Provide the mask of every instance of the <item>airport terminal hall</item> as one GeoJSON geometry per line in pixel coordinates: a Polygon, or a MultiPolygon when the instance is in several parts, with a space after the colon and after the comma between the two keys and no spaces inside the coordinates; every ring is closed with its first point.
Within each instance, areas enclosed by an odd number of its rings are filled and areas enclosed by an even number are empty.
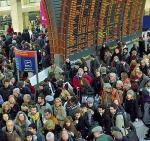
{"type": "Polygon", "coordinates": [[[0,0],[0,141],[150,141],[150,0],[0,0]]]}

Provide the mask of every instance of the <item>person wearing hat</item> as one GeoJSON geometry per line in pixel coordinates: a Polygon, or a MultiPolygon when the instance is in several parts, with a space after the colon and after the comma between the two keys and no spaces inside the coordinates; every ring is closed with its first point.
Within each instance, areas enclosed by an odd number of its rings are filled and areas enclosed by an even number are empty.
{"type": "Polygon", "coordinates": [[[52,108],[50,104],[45,101],[45,96],[41,93],[40,95],[39,93],[37,104],[36,105],[40,114],[43,116],[44,116],[44,110],[46,109],[50,109],[52,112],[52,108]]]}
{"type": "Polygon", "coordinates": [[[88,97],[86,101],[87,105],[87,108],[93,110],[91,111],[95,112],[97,108],[95,105],[94,98],[92,97],[88,97]]]}
{"type": "Polygon", "coordinates": [[[101,126],[97,126],[92,129],[93,136],[94,134],[95,141],[114,141],[112,137],[103,133],[103,130],[101,126]]]}

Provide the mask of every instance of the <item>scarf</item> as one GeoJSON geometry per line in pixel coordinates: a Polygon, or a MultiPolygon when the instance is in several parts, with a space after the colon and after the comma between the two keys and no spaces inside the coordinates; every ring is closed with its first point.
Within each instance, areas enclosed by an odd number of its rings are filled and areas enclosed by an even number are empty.
{"type": "Polygon", "coordinates": [[[35,115],[31,115],[31,118],[33,121],[34,122],[40,119],[40,115],[38,111],[35,115]]]}

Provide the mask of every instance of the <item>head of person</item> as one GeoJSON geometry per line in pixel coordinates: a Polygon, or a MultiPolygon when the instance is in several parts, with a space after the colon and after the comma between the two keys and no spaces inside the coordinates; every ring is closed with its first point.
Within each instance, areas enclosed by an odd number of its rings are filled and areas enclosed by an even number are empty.
{"type": "Polygon", "coordinates": [[[15,77],[13,77],[10,79],[10,83],[13,85],[14,85],[16,81],[15,77]]]}
{"type": "Polygon", "coordinates": [[[110,93],[112,91],[112,87],[111,87],[110,83],[104,83],[103,90],[105,93],[110,93]]]}
{"type": "Polygon", "coordinates": [[[148,79],[145,85],[146,87],[150,89],[150,79],[148,79]]]}
{"type": "Polygon", "coordinates": [[[124,54],[128,54],[128,48],[124,48],[123,51],[124,54]]]}
{"type": "Polygon", "coordinates": [[[147,72],[148,77],[150,77],[150,69],[148,69],[147,72]]]}
{"type": "Polygon", "coordinates": [[[45,109],[44,112],[44,117],[46,120],[50,119],[52,115],[52,111],[49,109],[45,109]]]}
{"type": "Polygon", "coordinates": [[[67,141],[69,138],[69,134],[67,130],[65,129],[64,128],[61,132],[60,137],[61,135],[61,140],[63,141],[67,141]]]}
{"type": "Polygon", "coordinates": [[[116,83],[116,88],[118,89],[122,89],[123,87],[123,82],[120,80],[119,79],[116,83]]]}
{"type": "Polygon", "coordinates": [[[46,135],[46,141],[54,141],[55,140],[54,133],[50,132],[49,131],[46,135]]]}
{"type": "Polygon", "coordinates": [[[116,99],[112,102],[115,103],[117,105],[119,105],[119,101],[116,99]]]}
{"type": "Polygon", "coordinates": [[[92,108],[94,104],[94,98],[92,97],[88,97],[86,101],[87,101],[87,106],[90,108],[92,108]]]}
{"type": "Polygon", "coordinates": [[[141,79],[143,75],[142,71],[138,71],[137,73],[137,77],[140,79],[141,79]]]}
{"type": "Polygon", "coordinates": [[[143,59],[140,63],[141,67],[145,67],[146,65],[145,59],[144,61],[143,59]]]}
{"type": "Polygon", "coordinates": [[[99,71],[96,72],[96,77],[99,77],[101,75],[99,71]]]}
{"type": "Polygon", "coordinates": [[[89,71],[88,67],[86,66],[84,66],[83,71],[84,69],[84,73],[88,73],[89,71]]]}
{"type": "Polygon", "coordinates": [[[128,90],[127,93],[127,97],[126,95],[127,100],[133,100],[135,96],[135,94],[133,90],[128,90]]]}
{"type": "Polygon", "coordinates": [[[116,82],[117,77],[116,74],[117,73],[111,73],[110,72],[109,77],[110,82],[116,82]]]}
{"type": "Polygon", "coordinates": [[[122,72],[121,75],[121,80],[123,81],[128,78],[128,74],[126,72],[122,72]]]}
{"type": "Polygon", "coordinates": [[[79,61],[78,63],[77,61],[74,65],[74,67],[77,71],[79,69],[80,65],[79,61]]]}
{"type": "Polygon", "coordinates": [[[18,88],[14,88],[13,90],[13,94],[16,98],[17,97],[20,95],[20,89],[18,88]]]}
{"type": "Polygon", "coordinates": [[[36,105],[32,105],[31,107],[31,111],[30,109],[32,115],[35,115],[38,111],[36,105]]]}
{"type": "Polygon", "coordinates": [[[39,94],[38,99],[38,103],[39,105],[43,105],[45,102],[45,96],[43,94],[39,94]]]}
{"type": "Polygon", "coordinates": [[[18,88],[21,89],[24,87],[25,87],[25,85],[24,81],[19,81],[17,84],[18,88]]]}
{"type": "Polygon", "coordinates": [[[81,108],[81,112],[84,113],[86,113],[88,109],[86,103],[84,103],[79,107],[81,108]]]}
{"type": "Polygon", "coordinates": [[[23,123],[26,121],[26,116],[24,112],[20,111],[19,111],[16,117],[16,121],[20,121],[18,122],[23,123]]]}
{"type": "Polygon", "coordinates": [[[54,106],[57,107],[61,106],[62,104],[62,102],[60,98],[56,98],[54,101],[54,106]]]}
{"type": "Polygon", "coordinates": [[[112,127],[111,130],[112,136],[118,141],[122,141],[123,137],[122,133],[118,127],[112,127]]]}
{"type": "Polygon", "coordinates": [[[95,138],[96,138],[100,137],[103,133],[102,127],[101,126],[97,126],[93,128],[92,131],[93,134],[95,138]]]}
{"type": "Polygon", "coordinates": [[[29,103],[31,100],[31,96],[29,94],[25,94],[23,97],[24,104],[25,103],[29,103]]]}
{"type": "Polygon", "coordinates": [[[81,77],[83,76],[84,72],[85,71],[81,68],[79,68],[78,71],[78,76],[81,77]]]}
{"type": "Polygon", "coordinates": [[[6,127],[8,132],[13,132],[14,128],[14,124],[12,120],[8,120],[6,123],[6,127]]]}
{"type": "Polygon", "coordinates": [[[91,60],[95,60],[95,58],[96,60],[95,55],[91,54],[93,55],[89,55],[91,56],[91,60]]]}
{"type": "Polygon", "coordinates": [[[2,119],[6,122],[9,120],[9,115],[6,113],[2,115],[2,119]]]}
{"type": "Polygon", "coordinates": [[[103,114],[105,111],[105,109],[103,105],[100,105],[98,108],[98,112],[101,114],[103,114]]]}
{"type": "Polygon", "coordinates": [[[16,101],[13,95],[10,95],[8,99],[9,103],[10,102],[12,108],[16,103],[16,101]]]}
{"type": "Polygon", "coordinates": [[[10,84],[10,80],[9,79],[5,79],[3,83],[5,88],[8,88],[10,84]]]}
{"type": "Polygon", "coordinates": [[[25,135],[25,137],[26,141],[33,141],[33,133],[31,131],[27,131],[25,135]]]}
{"type": "Polygon", "coordinates": [[[78,120],[81,116],[81,111],[79,110],[77,110],[74,115],[75,119],[78,120]]]}
{"type": "Polygon", "coordinates": [[[131,88],[131,83],[124,83],[123,88],[123,90],[127,91],[128,90],[131,88]]]}
{"type": "Polygon", "coordinates": [[[115,53],[118,54],[120,52],[118,48],[115,48],[115,53]]]}
{"type": "Polygon", "coordinates": [[[117,63],[118,61],[119,63],[119,59],[118,56],[115,56],[113,59],[113,61],[117,63]]]}
{"type": "Polygon", "coordinates": [[[28,127],[28,129],[31,133],[32,132],[33,135],[35,135],[37,130],[36,124],[35,123],[31,123],[28,127]]]}
{"type": "Polygon", "coordinates": [[[2,106],[2,113],[6,113],[11,109],[11,105],[10,102],[7,101],[3,103],[2,106]]]}
{"type": "Polygon", "coordinates": [[[64,125],[67,127],[70,127],[73,121],[71,116],[67,116],[69,117],[66,117],[64,121],[64,125]]]}
{"type": "Polygon", "coordinates": [[[111,104],[109,109],[111,114],[115,114],[117,112],[118,106],[114,103],[111,104]]]}

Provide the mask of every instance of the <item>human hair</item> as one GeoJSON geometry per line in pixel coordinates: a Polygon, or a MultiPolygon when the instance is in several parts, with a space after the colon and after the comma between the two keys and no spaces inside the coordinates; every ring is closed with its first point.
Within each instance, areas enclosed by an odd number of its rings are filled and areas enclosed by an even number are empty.
{"type": "Polygon", "coordinates": [[[2,113],[5,113],[5,109],[7,105],[9,110],[11,108],[10,103],[11,102],[7,101],[3,103],[2,106],[2,113]]]}
{"type": "Polygon", "coordinates": [[[50,109],[46,109],[45,108],[44,113],[48,113],[47,112],[51,114],[52,114],[52,111],[50,109]]]}
{"type": "Polygon", "coordinates": [[[36,130],[37,130],[37,127],[35,123],[31,123],[28,127],[32,128],[36,130]]]}
{"type": "Polygon", "coordinates": [[[118,106],[114,103],[113,103],[109,106],[112,107],[116,110],[118,109],[118,106]]]}

